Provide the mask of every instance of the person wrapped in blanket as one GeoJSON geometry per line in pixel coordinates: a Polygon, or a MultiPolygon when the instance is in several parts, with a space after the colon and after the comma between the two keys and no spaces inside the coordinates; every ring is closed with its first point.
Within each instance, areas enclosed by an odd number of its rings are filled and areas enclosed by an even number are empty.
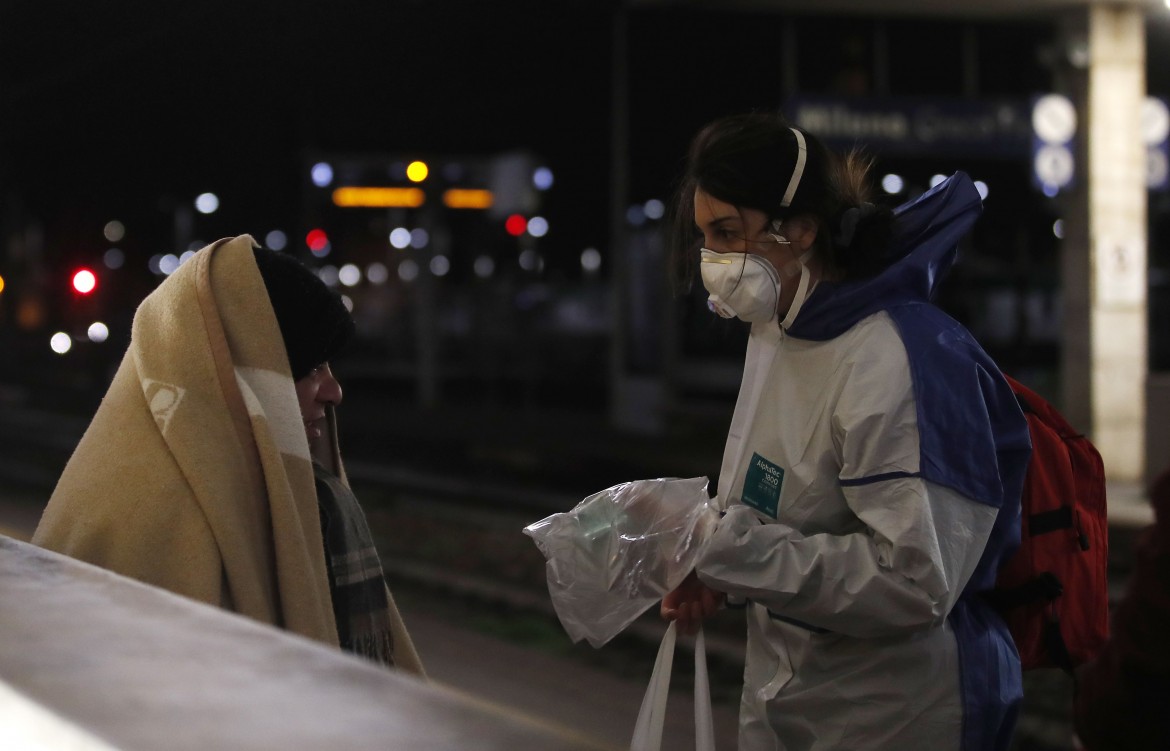
{"type": "Polygon", "coordinates": [[[355,326],[342,301],[314,273],[292,257],[261,248],[245,234],[204,247],[146,297],[135,313],[130,345],[95,416],[60,477],[32,539],[35,544],[422,676],[422,666],[386,584],[367,521],[347,482],[338,447],[334,410],[343,395],[328,363],[351,338],[355,326]]]}
{"type": "Polygon", "coordinates": [[[879,208],[868,200],[867,162],[855,153],[842,158],[776,113],[730,116],[706,126],[694,139],[676,205],[676,248],[687,271],[698,265],[712,312],[751,324],[742,382],[727,439],[715,502],[725,511],[689,579],[662,600],[661,614],[689,633],[723,604],[746,607],[748,638],[738,748],[800,750],[1007,749],[1022,693],[1020,662],[1007,627],[979,595],[993,586],[999,565],[1019,544],[1020,495],[1031,448],[1024,416],[1000,371],[963,327],[931,303],[937,284],[956,259],[958,244],[983,210],[973,181],[960,172],[895,210],[879,208]]]}

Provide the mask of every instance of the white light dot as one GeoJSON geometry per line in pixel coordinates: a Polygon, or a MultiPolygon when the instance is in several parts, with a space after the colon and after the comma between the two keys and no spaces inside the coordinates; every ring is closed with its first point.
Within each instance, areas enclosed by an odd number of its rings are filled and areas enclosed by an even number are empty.
{"type": "Polygon", "coordinates": [[[205,214],[210,214],[215,212],[219,206],[219,198],[213,193],[208,192],[199,195],[195,200],[195,207],[198,212],[205,214]]]}
{"type": "Polygon", "coordinates": [[[447,257],[442,255],[436,255],[430,259],[429,268],[432,274],[438,277],[444,277],[450,270],[450,263],[447,257]]]}
{"type": "Polygon", "coordinates": [[[476,258],[473,265],[474,274],[479,278],[484,279],[491,277],[494,272],[495,266],[494,260],[490,256],[482,255],[476,258]]]}
{"type": "Polygon", "coordinates": [[[1064,239],[1064,223],[1062,219],[1057,219],[1053,224],[1052,231],[1055,237],[1059,239],[1064,239]]]}
{"type": "Polygon", "coordinates": [[[902,177],[895,174],[887,174],[882,179],[881,184],[883,189],[890,194],[896,194],[901,193],[905,185],[902,177]]]}
{"type": "Polygon", "coordinates": [[[332,287],[336,286],[339,281],[339,272],[336,266],[330,265],[324,265],[318,269],[317,273],[319,277],[327,286],[332,287]]]}
{"type": "Polygon", "coordinates": [[[546,235],[549,229],[549,225],[546,219],[540,216],[534,216],[528,221],[527,228],[528,233],[534,237],[542,237],[546,235]]]}
{"type": "Polygon", "coordinates": [[[397,271],[399,278],[405,282],[411,282],[417,278],[419,273],[419,268],[417,263],[410,259],[406,259],[398,265],[397,271]]]}
{"type": "Polygon", "coordinates": [[[187,250],[193,252],[197,251],[201,249],[207,245],[207,243],[201,240],[193,240],[188,246],[187,250]]]}
{"type": "Polygon", "coordinates": [[[421,249],[427,247],[429,240],[429,233],[424,228],[416,228],[410,232],[410,238],[409,242],[410,246],[417,249],[421,249]]]}
{"type": "Polygon", "coordinates": [[[632,205],[627,210],[626,218],[628,223],[635,227],[640,227],[645,223],[646,219],[645,211],[641,205],[632,205]]]}
{"type": "Polygon", "coordinates": [[[63,332],[57,332],[51,337],[50,344],[52,350],[58,354],[65,354],[71,349],[72,343],[71,337],[67,334],[63,332]]]}
{"type": "Polygon", "coordinates": [[[159,253],[151,257],[148,261],[148,267],[151,272],[157,275],[162,274],[161,263],[162,256],[159,253]]]}
{"type": "Polygon", "coordinates": [[[519,264],[522,269],[526,271],[537,271],[541,264],[541,259],[538,253],[530,248],[522,251],[519,257],[519,264]]]}
{"type": "Polygon", "coordinates": [[[115,220],[111,220],[104,226],[103,231],[104,237],[110,242],[116,243],[123,239],[125,232],[124,225],[119,221],[115,220]]]}
{"type": "Polygon", "coordinates": [[[403,227],[398,227],[391,231],[389,238],[389,242],[394,248],[401,249],[405,249],[410,245],[411,235],[410,231],[403,227]]]}
{"type": "Polygon", "coordinates": [[[649,219],[656,220],[661,219],[665,213],[665,205],[660,199],[650,199],[644,204],[643,209],[644,213],[649,219]]]}
{"type": "Polygon", "coordinates": [[[352,313],[354,308],[354,304],[352,299],[347,295],[341,295],[341,300],[343,304],[350,313],[352,313]]]}
{"type": "Polygon", "coordinates": [[[601,265],[601,253],[595,248],[590,247],[582,251],[580,261],[583,270],[590,273],[593,273],[599,270],[601,265]]]}
{"type": "Polygon", "coordinates": [[[173,254],[166,254],[161,257],[159,261],[159,268],[161,273],[168,276],[176,271],[179,266],[179,258],[173,254]]]}
{"type": "Polygon", "coordinates": [[[930,178],[929,183],[930,187],[935,187],[947,179],[945,175],[939,174],[935,174],[930,178]]]}
{"type": "Polygon", "coordinates": [[[124,253],[119,248],[110,248],[103,254],[103,263],[110,269],[118,269],[123,266],[125,259],[124,253]]]}
{"type": "Polygon", "coordinates": [[[384,284],[388,280],[389,274],[387,267],[382,263],[378,262],[374,262],[367,267],[366,276],[370,283],[376,285],[384,284]]]}
{"type": "Polygon", "coordinates": [[[1042,190],[1045,196],[1052,198],[1056,197],[1059,192],[1059,188],[1056,186],[1051,184],[1045,183],[1043,186],[1042,190]]]}
{"type": "Polygon", "coordinates": [[[330,241],[326,241],[324,244],[316,248],[310,248],[310,252],[314,257],[321,258],[327,257],[331,252],[332,246],[330,241]]]}
{"type": "Polygon", "coordinates": [[[985,182],[981,181],[975,181],[974,184],[982,200],[986,200],[988,196],[989,192],[988,186],[985,182]]]}
{"type": "Polygon", "coordinates": [[[351,263],[342,266],[338,272],[338,277],[340,281],[344,286],[351,287],[356,286],[361,280],[362,275],[360,269],[355,265],[351,263]]]}
{"type": "Polygon", "coordinates": [[[551,169],[542,166],[537,168],[533,174],[533,185],[539,190],[547,190],[552,187],[554,180],[554,176],[551,169]]]}
{"type": "Polygon", "coordinates": [[[88,328],[87,333],[89,338],[92,342],[99,343],[107,340],[109,333],[108,327],[103,323],[99,321],[91,324],[88,328]]]}
{"type": "Polygon", "coordinates": [[[265,237],[265,246],[272,250],[280,251],[287,247],[288,239],[286,234],[280,230],[271,230],[265,237]]]}
{"type": "Polygon", "coordinates": [[[194,256],[197,252],[193,250],[189,250],[180,255],[179,260],[180,264],[184,263],[194,256]]]}
{"type": "Polygon", "coordinates": [[[311,178],[314,184],[319,187],[326,187],[333,181],[333,169],[327,162],[320,162],[313,165],[311,169],[311,178]]]}

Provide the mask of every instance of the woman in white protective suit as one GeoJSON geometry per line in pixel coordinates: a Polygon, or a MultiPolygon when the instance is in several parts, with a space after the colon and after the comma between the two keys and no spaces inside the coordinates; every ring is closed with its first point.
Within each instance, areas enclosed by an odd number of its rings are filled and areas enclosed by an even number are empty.
{"type": "Polygon", "coordinates": [[[694,140],[678,203],[679,241],[691,269],[697,260],[712,312],[751,323],[745,369],[719,476],[717,503],[726,509],[692,576],[663,600],[662,616],[691,632],[721,604],[746,605],[748,639],[740,724],[740,749],[929,751],[1003,749],[1009,744],[1022,691],[1019,659],[1005,625],[979,594],[993,586],[999,563],[1018,546],[1020,493],[1031,448],[1023,415],[999,370],[963,327],[930,303],[934,288],[956,258],[957,244],[981,213],[981,200],[969,177],[959,173],[893,212],[866,202],[867,163],[854,155],[842,159],[777,114],[752,114],[724,118],[704,128],[694,140]],[[692,222],[702,236],[696,253],[692,222]]]}

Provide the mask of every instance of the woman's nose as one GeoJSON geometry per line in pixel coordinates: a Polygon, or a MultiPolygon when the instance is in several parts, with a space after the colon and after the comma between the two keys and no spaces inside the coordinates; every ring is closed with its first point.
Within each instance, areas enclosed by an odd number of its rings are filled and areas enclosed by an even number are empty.
{"type": "Polygon", "coordinates": [[[326,365],[319,393],[319,400],[336,406],[341,403],[343,395],[341,385],[331,371],[326,365]]]}

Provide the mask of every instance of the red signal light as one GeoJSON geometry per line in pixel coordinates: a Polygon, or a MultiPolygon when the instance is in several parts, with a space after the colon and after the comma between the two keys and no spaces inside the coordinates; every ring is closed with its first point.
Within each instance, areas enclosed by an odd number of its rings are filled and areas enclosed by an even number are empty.
{"type": "Polygon", "coordinates": [[[518,237],[524,233],[527,227],[527,220],[521,214],[512,214],[505,220],[505,229],[510,235],[518,237]]]}
{"type": "Polygon", "coordinates": [[[306,243],[311,251],[318,253],[328,246],[329,242],[327,235],[323,230],[317,228],[308,232],[306,236],[306,243]]]}
{"type": "Polygon", "coordinates": [[[74,273],[72,277],[72,287],[78,294],[87,295],[94,291],[97,285],[97,278],[93,271],[87,268],[81,268],[74,273]]]}

